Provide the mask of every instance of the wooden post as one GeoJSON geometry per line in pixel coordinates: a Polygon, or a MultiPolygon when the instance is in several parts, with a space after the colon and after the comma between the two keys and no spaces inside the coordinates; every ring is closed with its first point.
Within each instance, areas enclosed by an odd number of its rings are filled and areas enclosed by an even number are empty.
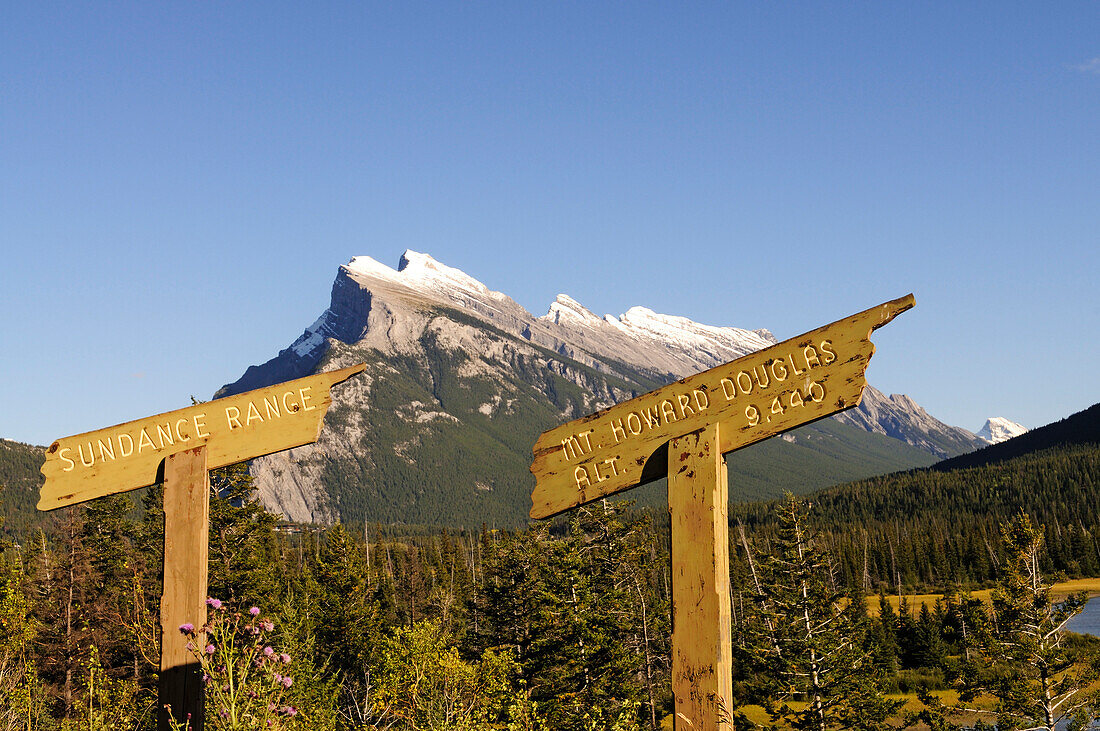
{"type": "Polygon", "coordinates": [[[159,731],[169,731],[172,717],[178,725],[189,721],[189,731],[202,731],[204,723],[204,697],[201,669],[187,647],[189,642],[203,643],[203,636],[187,637],[178,628],[185,623],[193,624],[197,631],[206,621],[209,495],[206,446],[199,447],[167,455],[164,465],[164,577],[160,611],[161,625],[161,653],[158,724],[159,731]],[[171,717],[165,709],[166,704],[171,707],[171,717]]]}
{"type": "Polygon", "coordinates": [[[869,334],[915,305],[912,294],[880,305],[544,432],[534,445],[531,469],[536,479],[530,517],[546,518],[667,475],[672,534],[673,609],[672,674],[676,731],[703,729],[713,731],[732,722],[732,665],[728,530],[728,481],[723,455],[767,438],[858,405],[866,385],[864,372],[874,351],[869,334]]]}
{"type": "Polygon", "coordinates": [[[193,624],[197,630],[205,624],[208,573],[209,470],[314,442],[320,437],[322,419],[332,402],[331,387],[364,370],[363,364],[314,375],[59,440],[46,450],[38,510],[50,510],[155,484],[164,475],[164,574],[161,607],[161,671],[159,689],[158,730],[167,731],[174,725],[193,731],[202,730],[204,695],[199,664],[187,649],[188,641],[200,647],[204,644],[201,634],[191,637],[181,634],[180,625],[193,624]],[[86,443],[90,454],[90,465],[82,453],[86,443]],[[98,459],[92,452],[91,443],[99,446],[98,459]]]}
{"type": "Polygon", "coordinates": [[[673,619],[672,686],[675,703],[674,727],[679,731],[715,731],[729,722],[732,705],[731,609],[729,586],[728,512],[728,479],[719,439],[719,424],[712,424],[702,429],[670,440],[668,454],[668,497],[672,535],[671,546],[673,619]]]}

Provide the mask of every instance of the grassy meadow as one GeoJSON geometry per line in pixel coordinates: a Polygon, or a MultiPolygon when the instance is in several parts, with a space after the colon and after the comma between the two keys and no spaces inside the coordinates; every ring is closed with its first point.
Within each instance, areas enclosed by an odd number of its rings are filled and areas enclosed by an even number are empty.
{"type": "MultiPolygon", "coordinates": [[[[1100,595],[1100,577],[1069,580],[1055,583],[1053,587],[1053,596],[1057,598],[1071,595],[1084,591],[1088,593],[1090,597],[1100,595]]],[[[937,600],[942,598],[943,594],[939,593],[927,593],[925,594],[907,594],[903,596],[908,602],[911,610],[918,611],[921,605],[925,605],[932,610],[937,600]]],[[[879,598],[876,594],[867,597],[868,610],[871,616],[877,616],[879,612],[879,598]]],[[[970,592],[971,596],[981,600],[986,603],[990,602],[992,589],[983,589],[970,592]]],[[[900,598],[896,595],[888,595],[887,599],[894,610],[898,611],[900,604],[900,598]]]]}

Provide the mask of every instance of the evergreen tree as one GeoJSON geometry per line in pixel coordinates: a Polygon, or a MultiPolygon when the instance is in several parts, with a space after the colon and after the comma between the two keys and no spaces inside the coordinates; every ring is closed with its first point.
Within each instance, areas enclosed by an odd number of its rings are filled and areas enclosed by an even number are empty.
{"type": "Polygon", "coordinates": [[[928,609],[928,605],[922,603],[913,627],[913,649],[912,654],[914,666],[926,668],[942,668],[947,658],[946,646],[943,639],[941,618],[928,609]]]}
{"type": "Polygon", "coordinates": [[[864,645],[867,628],[865,610],[841,601],[843,597],[834,590],[829,561],[809,532],[805,506],[789,494],[778,509],[778,527],[770,553],[762,558],[759,569],[763,591],[756,595],[756,645],[750,649],[763,685],[757,689],[773,719],[796,729],[887,729],[887,720],[900,704],[885,699],[880,686],[881,677],[864,645]],[[804,708],[790,703],[797,699],[805,702],[804,708]]]}
{"type": "Polygon", "coordinates": [[[276,518],[265,510],[257,499],[246,463],[239,463],[210,471],[209,595],[239,603],[263,603],[278,594],[280,572],[272,569],[281,563],[274,532],[276,518]]]}
{"type": "Polygon", "coordinates": [[[111,674],[117,676],[124,672],[137,677],[140,673],[139,654],[127,632],[114,630],[128,613],[134,577],[132,559],[136,556],[130,541],[136,527],[129,518],[133,505],[127,495],[111,495],[90,502],[83,506],[84,514],[81,530],[81,541],[89,557],[88,596],[87,617],[92,633],[90,640],[97,648],[97,660],[111,674]]]}
{"type": "Polygon", "coordinates": [[[893,676],[900,668],[900,649],[897,636],[897,615],[886,595],[880,592],[878,599],[879,615],[870,623],[868,642],[871,651],[874,664],[888,675],[893,676]]]}
{"type": "Polygon", "coordinates": [[[957,679],[960,706],[944,707],[939,699],[926,695],[922,698],[929,710],[923,716],[934,727],[953,715],[981,711],[968,706],[985,694],[995,699],[996,726],[1001,729],[1029,728],[1050,731],[1073,724],[1074,729],[1100,717],[1100,706],[1094,684],[1097,679],[1097,659],[1092,643],[1083,643],[1071,649],[1067,644],[1064,628],[1069,619],[1082,609],[1087,598],[1084,592],[1055,602],[1042,574],[1043,529],[1035,526],[1028,515],[1020,513],[1001,526],[1001,575],[992,597],[991,617],[987,620],[976,616],[975,606],[964,603],[959,617],[967,622],[973,650],[957,679]]]}
{"type": "Polygon", "coordinates": [[[1088,596],[1084,593],[1070,596],[1061,601],[1053,601],[1050,584],[1044,582],[1040,569],[1044,531],[1034,526],[1027,514],[1019,514],[1002,527],[1002,544],[1005,555],[1001,578],[993,594],[993,608],[997,621],[997,631],[988,650],[1001,669],[990,683],[977,686],[993,693],[999,700],[999,725],[1021,723],[1053,731],[1057,723],[1076,720],[1080,714],[1096,715],[1096,698],[1087,692],[1097,677],[1090,664],[1080,662],[1066,649],[1064,628],[1069,619],[1081,611],[1088,596]]]}
{"type": "Polygon", "coordinates": [[[501,649],[510,650],[518,665],[522,685],[529,697],[539,700],[552,698],[556,686],[558,650],[561,646],[561,626],[557,620],[562,602],[549,591],[551,579],[551,549],[548,524],[543,523],[520,533],[483,531],[481,542],[484,559],[481,584],[478,596],[478,613],[481,619],[475,649],[501,649]]]}
{"type": "MultiPolygon", "coordinates": [[[[568,661],[560,664],[558,668],[566,670],[558,680],[558,698],[566,699],[564,715],[579,720],[587,728],[615,723],[629,710],[647,701],[651,723],[654,716],[651,684],[643,691],[640,679],[652,676],[656,643],[650,643],[648,664],[645,655],[643,617],[650,618],[654,602],[638,591],[641,562],[646,550],[640,539],[646,521],[631,523],[621,519],[622,507],[602,502],[580,508],[573,513],[567,536],[554,547],[554,594],[564,601],[560,609],[563,649],[568,651],[568,661]]],[[[571,724],[559,721],[562,728],[572,728],[571,724]]]]}
{"type": "Polygon", "coordinates": [[[56,687],[58,712],[63,719],[71,719],[80,694],[80,670],[88,660],[91,644],[91,630],[94,625],[89,614],[89,605],[94,596],[91,592],[93,572],[91,557],[83,543],[84,523],[82,505],[61,510],[51,525],[53,542],[57,547],[56,552],[49,547],[45,535],[41,535],[42,545],[41,552],[37,554],[36,567],[42,580],[38,585],[40,600],[34,604],[41,630],[38,639],[42,646],[42,675],[56,687]]]}
{"type": "Polygon", "coordinates": [[[358,546],[341,524],[327,530],[319,551],[316,572],[316,584],[319,595],[317,611],[316,644],[328,652],[328,664],[341,678],[341,704],[345,717],[354,724],[363,724],[372,713],[372,675],[376,658],[374,654],[382,636],[379,606],[368,587],[366,568],[358,546]]]}

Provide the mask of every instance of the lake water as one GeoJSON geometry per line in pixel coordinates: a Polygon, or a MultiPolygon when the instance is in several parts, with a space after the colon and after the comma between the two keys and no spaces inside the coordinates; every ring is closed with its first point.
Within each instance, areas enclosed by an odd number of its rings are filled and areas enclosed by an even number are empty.
{"type": "MultiPolygon", "coordinates": [[[[1079,633],[1100,636],[1100,597],[1092,597],[1086,604],[1080,613],[1069,620],[1066,626],[1068,630],[1079,633]]],[[[1058,730],[1068,728],[1068,724],[1059,724],[1058,730]]],[[[1088,727],[1094,729],[1098,728],[1095,723],[1088,727]]]]}
{"type": "Polygon", "coordinates": [[[1100,597],[1093,597],[1086,604],[1082,611],[1068,622],[1066,628],[1071,631],[1083,634],[1088,634],[1096,636],[1100,636],[1100,597]]]}
{"type": "MultiPolygon", "coordinates": [[[[1086,604],[1080,613],[1069,620],[1066,626],[1068,630],[1079,633],[1100,636],[1100,597],[1093,597],[1086,604]]],[[[1058,725],[1058,729],[1068,728],[1068,724],[1058,725]]],[[[1095,723],[1088,728],[1097,728],[1095,723]]]]}

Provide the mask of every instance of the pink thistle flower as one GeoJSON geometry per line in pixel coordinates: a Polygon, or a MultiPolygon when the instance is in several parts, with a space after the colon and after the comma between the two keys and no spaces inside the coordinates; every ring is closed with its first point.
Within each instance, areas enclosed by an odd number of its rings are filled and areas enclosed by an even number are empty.
{"type": "Polygon", "coordinates": [[[285,664],[289,664],[291,662],[291,658],[289,654],[285,653],[281,653],[279,657],[280,661],[285,664]]]}
{"type": "Polygon", "coordinates": [[[260,610],[258,607],[254,606],[248,610],[250,615],[254,617],[259,615],[260,614],[260,610]]]}
{"type": "Polygon", "coordinates": [[[208,645],[207,645],[205,649],[206,653],[211,655],[215,653],[215,646],[212,644],[208,645]]]}
{"type": "Polygon", "coordinates": [[[274,627],[273,623],[269,621],[265,621],[260,623],[261,628],[265,631],[269,632],[273,631],[274,627]]]}
{"type": "Polygon", "coordinates": [[[290,688],[293,683],[293,678],[289,676],[284,676],[282,680],[282,684],[283,684],[285,688],[290,688]]]}
{"type": "Polygon", "coordinates": [[[217,610],[222,608],[223,604],[219,599],[213,598],[209,598],[205,601],[207,605],[217,610]]]}
{"type": "Polygon", "coordinates": [[[179,630],[182,634],[189,635],[193,633],[195,629],[193,623],[184,623],[179,626],[179,630]]]}
{"type": "Polygon", "coordinates": [[[271,657],[274,653],[273,648],[269,646],[265,646],[262,651],[266,657],[271,657]]]}

